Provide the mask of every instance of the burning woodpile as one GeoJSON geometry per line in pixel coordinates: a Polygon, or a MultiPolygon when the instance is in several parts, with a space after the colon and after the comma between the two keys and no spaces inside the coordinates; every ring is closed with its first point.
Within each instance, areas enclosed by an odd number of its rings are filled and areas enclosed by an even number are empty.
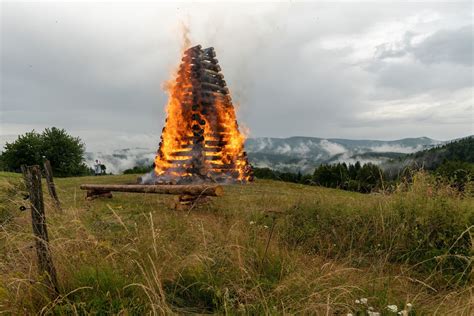
{"type": "Polygon", "coordinates": [[[244,147],[244,136],[240,133],[233,104],[213,47],[203,49],[199,45],[185,50],[175,81],[168,86],[169,98],[166,110],[167,118],[162,132],[161,139],[155,160],[155,167],[152,176],[143,178],[143,183],[150,184],[179,184],[209,182],[228,183],[253,181],[253,174],[244,147]]]}

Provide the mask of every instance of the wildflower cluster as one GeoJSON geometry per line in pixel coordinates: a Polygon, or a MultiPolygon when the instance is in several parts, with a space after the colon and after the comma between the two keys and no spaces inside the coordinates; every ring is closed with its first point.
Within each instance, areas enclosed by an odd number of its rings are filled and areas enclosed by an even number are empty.
{"type": "MultiPolygon", "coordinates": [[[[357,299],[353,302],[358,305],[355,309],[356,314],[359,314],[359,312],[364,312],[369,316],[381,316],[382,313],[374,310],[374,308],[368,304],[368,299],[366,298],[359,298],[361,299],[357,299]]],[[[404,309],[400,310],[399,310],[398,306],[393,304],[389,305],[387,305],[385,309],[386,309],[389,314],[394,314],[404,316],[408,316],[413,307],[412,303],[407,303],[404,309]]],[[[348,313],[347,316],[352,316],[355,314],[351,313],[348,313]]]]}

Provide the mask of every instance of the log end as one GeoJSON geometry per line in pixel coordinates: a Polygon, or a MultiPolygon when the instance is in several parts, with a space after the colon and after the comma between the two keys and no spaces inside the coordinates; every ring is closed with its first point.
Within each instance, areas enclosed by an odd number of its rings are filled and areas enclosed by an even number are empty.
{"type": "Polygon", "coordinates": [[[224,190],[222,186],[218,185],[217,187],[216,185],[214,192],[215,190],[215,195],[218,196],[223,196],[224,194],[224,190]]]}

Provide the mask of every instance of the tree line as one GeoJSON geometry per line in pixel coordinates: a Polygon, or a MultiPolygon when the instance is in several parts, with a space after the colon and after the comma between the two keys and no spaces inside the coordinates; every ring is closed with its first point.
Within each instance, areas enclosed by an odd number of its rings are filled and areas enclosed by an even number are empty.
{"type": "MultiPolygon", "coordinates": [[[[426,169],[411,166],[407,166],[395,175],[372,163],[362,164],[358,161],[354,164],[339,163],[335,164],[324,164],[315,168],[313,174],[306,174],[276,171],[269,168],[254,168],[254,173],[257,178],[320,186],[364,193],[368,193],[381,190],[392,190],[399,182],[411,182],[413,174],[417,171],[426,169]]],[[[474,180],[474,164],[462,161],[456,161],[444,160],[438,167],[429,171],[436,177],[439,182],[449,183],[454,188],[461,192],[465,190],[468,184],[474,180]]]]}
{"type": "Polygon", "coordinates": [[[315,168],[313,174],[306,174],[287,172],[283,172],[272,170],[268,168],[254,168],[254,173],[257,178],[266,179],[279,180],[283,181],[321,186],[365,193],[368,193],[382,188],[383,182],[383,172],[381,168],[376,165],[371,163],[363,164],[357,162],[354,164],[339,163],[335,164],[324,164],[315,168]]]}

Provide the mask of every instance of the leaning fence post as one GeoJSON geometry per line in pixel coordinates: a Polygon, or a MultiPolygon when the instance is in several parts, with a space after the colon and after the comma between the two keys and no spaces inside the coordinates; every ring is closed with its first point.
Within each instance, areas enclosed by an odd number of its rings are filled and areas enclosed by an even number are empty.
{"type": "Polygon", "coordinates": [[[58,295],[59,293],[56,271],[52,259],[49,244],[45,214],[44,209],[44,205],[41,181],[41,174],[40,167],[37,165],[26,167],[22,166],[26,186],[29,192],[29,198],[31,206],[32,227],[35,238],[35,243],[38,260],[39,275],[46,275],[48,286],[52,295],[58,295]]]}
{"type": "Polygon", "coordinates": [[[61,206],[57,193],[55,185],[53,178],[53,174],[51,165],[49,160],[45,160],[44,162],[44,166],[45,176],[49,193],[52,198],[55,205],[58,210],[61,210],[61,206]]]}

